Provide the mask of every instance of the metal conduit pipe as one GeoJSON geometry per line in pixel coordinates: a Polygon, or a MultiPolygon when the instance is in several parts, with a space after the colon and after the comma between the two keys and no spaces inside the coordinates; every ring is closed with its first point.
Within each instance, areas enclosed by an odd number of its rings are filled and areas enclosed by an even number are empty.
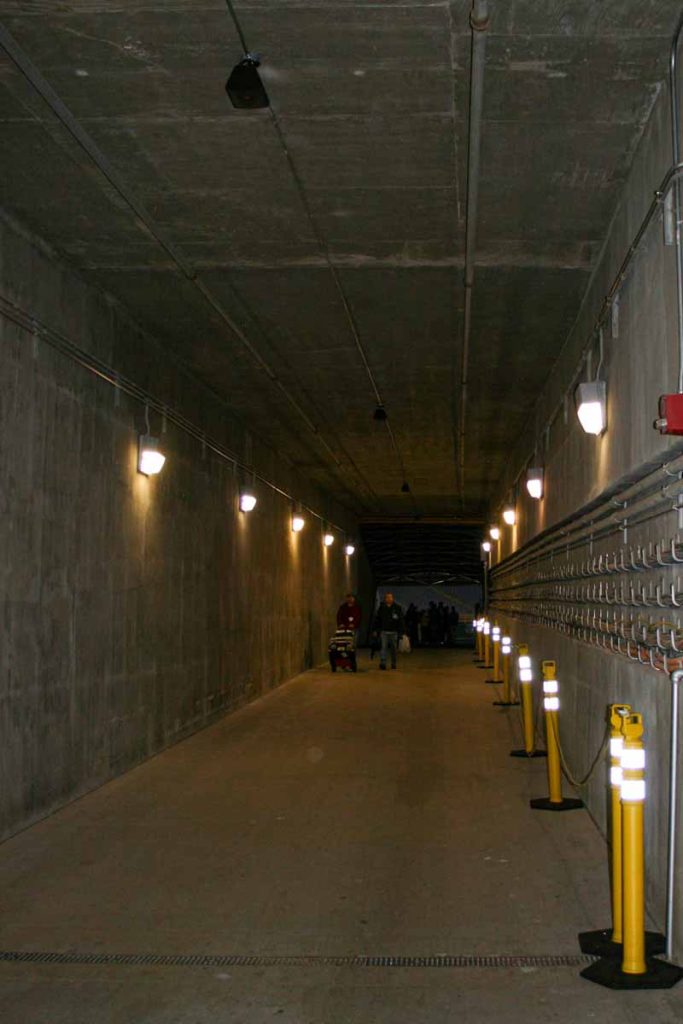
{"type": "MultiPolygon", "coordinates": [[[[311,433],[328,454],[339,471],[345,467],[316,424],[233,318],[199,277],[197,272],[183,257],[166,235],[165,231],[160,229],[142,203],[128,186],[103,153],[5,27],[0,24],[0,45],[36,91],[48,105],[62,124],[132,211],[139,227],[165,251],[181,273],[202,295],[208,304],[231,331],[302,420],[311,433]]],[[[367,484],[353,460],[345,453],[353,470],[367,489],[367,484]]]]}
{"type": "Polygon", "coordinates": [[[484,76],[487,34],[489,26],[488,0],[473,0],[470,16],[472,32],[469,121],[465,264],[464,275],[464,309],[460,385],[460,400],[458,442],[458,471],[460,498],[464,503],[464,476],[469,349],[471,329],[472,291],[473,293],[477,226],[484,76]]]}
{"type": "MultiPolygon", "coordinates": [[[[172,423],[189,436],[200,442],[202,447],[239,469],[249,473],[250,478],[259,482],[292,503],[296,501],[295,496],[263,475],[220,442],[213,438],[179,411],[90,353],[82,349],[68,338],[0,295],[0,315],[11,321],[31,335],[44,341],[61,354],[96,377],[161,415],[166,422],[172,423]]],[[[346,533],[345,528],[330,520],[329,516],[318,512],[309,506],[297,501],[303,510],[342,533],[346,533]]]]}
{"type": "MultiPolygon", "coordinates": [[[[683,392],[683,257],[681,237],[681,204],[680,183],[677,178],[673,187],[673,203],[675,223],[674,237],[675,241],[678,339],[679,362],[678,393],[683,392]]],[[[674,167],[680,162],[680,133],[678,91],[678,51],[683,25],[683,14],[681,14],[672,42],[670,57],[670,98],[671,112],[672,154],[674,167]]]]}
{"type": "Polygon", "coordinates": [[[575,539],[582,533],[590,534],[599,530],[602,523],[609,521],[618,522],[619,518],[629,517],[635,505],[653,494],[662,492],[662,480],[676,480],[677,484],[671,483],[664,485],[683,492],[683,480],[678,481],[683,471],[683,455],[675,447],[670,454],[670,460],[653,468],[645,466],[640,477],[628,485],[610,492],[593,502],[582,512],[555,525],[508,557],[501,564],[502,571],[507,571],[519,564],[527,561],[539,552],[553,548],[560,549],[575,539]]]}

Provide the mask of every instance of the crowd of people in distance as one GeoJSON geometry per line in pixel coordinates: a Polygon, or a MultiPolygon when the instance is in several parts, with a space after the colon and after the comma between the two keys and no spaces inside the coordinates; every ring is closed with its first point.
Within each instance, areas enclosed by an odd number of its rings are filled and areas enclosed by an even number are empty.
{"type": "Polygon", "coordinates": [[[427,608],[419,609],[412,602],[405,613],[406,628],[412,647],[436,647],[441,646],[452,647],[456,646],[457,630],[460,617],[455,606],[449,606],[441,602],[437,603],[432,600],[427,608]]]}
{"type": "MultiPolygon", "coordinates": [[[[394,601],[393,593],[387,592],[376,609],[372,620],[370,637],[371,657],[379,650],[379,668],[386,670],[389,659],[393,670],[397,667],[397,652],[408,653],[412,648],[425,647],[456,647],[458,643],[459,614],[455,606],[433,601],[429,603],[429,608],[420,609],[412,602],[405,613],[400,605],[394,601]]],[[[348,593],[337,611],[337,633],[330,641],[329,654],[332,671],[336,671],[339,665],[352,671],[357,671],[356,652],[362,616],[360,608],[353,593],[348,593]]]]}

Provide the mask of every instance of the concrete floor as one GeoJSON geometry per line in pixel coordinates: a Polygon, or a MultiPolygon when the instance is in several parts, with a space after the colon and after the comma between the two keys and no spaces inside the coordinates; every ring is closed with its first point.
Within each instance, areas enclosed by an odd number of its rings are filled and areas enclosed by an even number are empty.
{"type": "MultiPolygon", "coordinates": [[[[609,923],[605,845],[585,811],[554,816],[529,810],[528,798],[545,794],[545,763],[511,760],[507,751],[520,743],[518,709],[492,708],[496,688],[485,685],[468,652],[425,651],[403,658],[398,671],[382,673],[364,657],[358,675],[312,671],[0,846],[2,889],[0,951],[44,951],[107,954],[226,954],[295,957],[374,955],[576,955],[576,932],[609,923]]],[[[522,1021],[679,1022],[683,1016],[683,984],[669,993],[612,993],[578,978],[579,967],[369,967],[283,960],[270,965],[205,967],[0,963],[2,1024],[218,1024],[222,1022],[311,1024],[522,1021]]]]}

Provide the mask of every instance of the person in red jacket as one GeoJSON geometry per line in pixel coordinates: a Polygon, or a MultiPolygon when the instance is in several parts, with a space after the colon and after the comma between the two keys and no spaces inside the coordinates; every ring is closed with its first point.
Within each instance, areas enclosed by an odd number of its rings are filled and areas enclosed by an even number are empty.
{"type": "Polygon", "coordinates": [[[340,606],[337,613],[337,624],[338,628],[353,630],[357,633],[360,627],[361,617],[361,608],[357,603],[354,594],[350,593],[346,595],[344,602],[340,606]]]}

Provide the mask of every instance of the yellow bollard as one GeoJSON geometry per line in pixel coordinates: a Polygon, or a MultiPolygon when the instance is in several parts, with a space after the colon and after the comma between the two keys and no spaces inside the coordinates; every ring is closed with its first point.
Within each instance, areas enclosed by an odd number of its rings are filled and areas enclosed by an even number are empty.
{"type": "Polygon", "coordinates": [[[475,620],[475,639],[476,641],[474,663],[481,663],[483,660],[483,627],[484,619],[480,617],[475,620]]]}
{"type": "Polygon", "coordinates": [[[546,731],[547,765],[549,797],[530,800],[530,806],[534,809],[557,811],[566,811],[583,807],[583,802],[575,798],[563,798],[562,793],[558,714],[559,710],[559,685],[556,678],[555,661],[542,661],[543,676],[544,708],[546,731]]]}
{"type": "MultiPolygon", "coordinates": [[[[623,937],[622,837],[621,782],[622,778],[621,759],[623,744],[622,723],[624,718],[631,714],[631,706],[626,704],[612,704],[607,707],[610,736],[611,853],[611,886],[612,928],[580,933],[578,937],[582,953],[598,956],[620,955],[623,937]]],[[[664,948],[664,937],[649,933],[647,947],[649,952],[661,952],[664,948]]]]}
{"type": "Polygon", "coordinates": [[[501,647],[501,628],[497,625],[493,625],[491,629],[491,636],[493,656],[493,670],[492,677],[484,681],[490,684],[497,684],[502,683],[500,645],[501,647]]]}
{"type": "Polygon", "coordinates": [[[503,696],[502,700],[493,702],[495,706],[515,706],[519,704],[519,701],[511,699],[510,684],[510,666],[512,647],[512,639],[508,636],[502,636],[501,641],[502,676],[503,688],[503,696]]]}
{"type": "Polygon", "coordinates": [[[510,751],[510,756],[535,758],[547,756],[545,751],[535,749],[533,695],[533,689],[532,685],[533,677],[531,659],[529,655],[529,647],[525,644],[519,644],[518,649],[518,677],[519,689],[522,701],[522,706],[524,737],[525,748],[510,751]]]}
{"type": "Polygon", "coordinates": [[[479,667],[486,669],[490,668],[491,646],[491,625],[489,620],[485,619],[483,624],[484,646],[484,664],[479,667]]]}
{"type": "Polygon", "coordinates": [[[621,785],[623,864],[623,953],[622,970],[628,974],[642,974],[646,972],[645,949],[644,840],[643,808],[645,797],[645,754],[642,741],[643,728],[641,715],[633,714],[623,721],[622,731],[624,740],[621,758],[622,781],[621,785]]]}
{"type": "Polygon", "coordinates": [[[583,977],[613,989],[643,989],[670,988],[683,977],[683,970],[677,965],[647,957],[645,923],[644,807],[645,795],[645,753],[642,740],[643,726],[641,714],[633,713],[622,719],[621,788],[623,893],[623,940],[621,958],[606,956],[581,972],[583,977]]]}

